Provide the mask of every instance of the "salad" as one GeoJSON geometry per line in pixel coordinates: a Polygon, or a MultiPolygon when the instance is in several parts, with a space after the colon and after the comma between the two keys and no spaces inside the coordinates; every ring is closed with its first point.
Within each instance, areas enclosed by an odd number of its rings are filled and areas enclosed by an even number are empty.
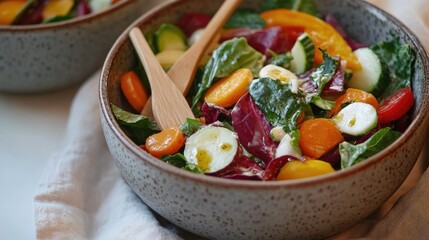
{"type": "Polygon", "coordinates": [[[35,24],[55,22],[67,20],[94,12],[97,12],[106,9],[120,0],[0,0],[0,25],[20,25],[35,24]]]}
{"type": "MultiPolygon", "coordinates": [[[[186,95],[197,119],[188,119],[182,126],[160,131],[150,116],[145,114],[143,109],[150,94],[150,87],[141,64],[136,62],[136,67],[123,75],[120,80],[121,89],[130,106],[128,111],[111,104],[112,110],[121,128],[142,150],[174,166],[200,174],[232,179],[263,180],[285,180],[318,176],[350,167],[378,153],[399,138],[411,120],[409,113],[414,104],[414,97],[410,85],[415,54],[409,45],[403,44],[393,35],[390,40],[368,46],[349,37],[334,16],[320,13],[313,2],[307,1],[292,5],[285,1],[265,1],[260,10],[238,9],[226,24],[220,34],[220,40],[212,45],[197,72],[192,86],[186,95]]],[[[210,20],[210,16],[200,13],[187,13],[176,23],[165,23],[147,37],[159,61],[166,71],[198,37],[210,20]]]]}

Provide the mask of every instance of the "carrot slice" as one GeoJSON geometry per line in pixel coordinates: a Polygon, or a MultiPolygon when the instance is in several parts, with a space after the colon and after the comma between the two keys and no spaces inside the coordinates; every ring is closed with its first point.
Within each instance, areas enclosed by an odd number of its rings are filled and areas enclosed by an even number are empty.
{"type": "Polygon", "coordinates": [[[6,1],[0,1],[0,25],[11,25],[15,19],[18,15],[22,8],[26,5],[26,1],[24,0],[10,0],[6,1]]]}
{"type": "Polygon", "coordinates": [[[148,99],[148,95],[145,90],[139,78],[134,71],[129,71],[122,75],[120,82],[121,88],[121,89],[127,100],[134,109],[139,113],[141,112],[146,103],[148,99]]]}
{"type": "Polygon", "coordinates": [[[231,75],[220,80],[211,86],[208,90],[205,96],[205,102],[215,104],[223,107],[229,107],[235,104],[242,96],[246,94],[249,83],[253,80],[253,76],[250,70],[246,68],[241,68],[232,73],[231,75]]]}
{"type": "Polygon", "coordinates": [[[153,156],[158,158],[164,155],[177,153],[183,146],[185,142],[185,138],[183,134],[178,127],[166,129],[158,133],[149,136],[146,140],[145,146],[147,151],[153,156]]]}
{"type": "Polygon", "coordinates": [[[379,109],[379,105],[377,99],[371,94],[361,90],[352,88],[348,88],[345,94],[344,94],[336,99],[335,104],[332,110],[331,111],[331,116],[335,115],[344,107],[343,104],[348,103],[357,102],[361,102],[366,103],[371,105],[377,110],[379,109]]]}
{"type": "Polygon", "coordinates": [[[312,119],[305,121],[299,126],[300,136],[299,145],[304,155],[313,158],[318,159],[330,150],[336,146],[340,143],[344,141],[344,138],[334,123],[327,119],[321,118],[312,119]]]}

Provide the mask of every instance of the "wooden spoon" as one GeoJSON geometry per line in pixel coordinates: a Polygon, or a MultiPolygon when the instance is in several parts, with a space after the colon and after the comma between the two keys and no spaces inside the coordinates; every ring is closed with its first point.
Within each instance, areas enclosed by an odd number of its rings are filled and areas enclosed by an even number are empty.
{"type": "Polygon", "coordinates": [[[171,80],[159,63],[157,59],[139,28],[133,28],[129,34],[130,38],[141,61],[144,67],[150,83],[152,95],[152,108],[155,119],[161,130],[179,126],[186,121],[186,118],[195,118],[183,94],[171,80]]]}
{"type": "MultiPolygon", "coordinates": [[[[216,35],[230,17],[239,6],[242,0],[225,0],[224,2],[213,17],[202,33],[198,41],[191,46],[184,54],[169,70],[167,74],[173,81],[181,92],[185,95],[189,89],[194,78],[197,69],[202,58],[206,52],[209,45],[217,39],[216,35]]],[[[152,116],[152,105],[150,104],[151,100],[149,99],[142,112],[142,115],[148,116],[152,116]]]]}

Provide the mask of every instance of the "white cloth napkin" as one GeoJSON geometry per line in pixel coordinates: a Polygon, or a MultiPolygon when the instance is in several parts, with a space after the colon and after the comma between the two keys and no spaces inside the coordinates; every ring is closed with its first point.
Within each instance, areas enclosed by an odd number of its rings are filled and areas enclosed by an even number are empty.
{"type": "MultiPolygon", "coordinates": [[[[174,226],[150,210],[132,191],[121,177],[113,162],[104,139],[100,124],[97,94],[98,81],[99,73],[95,73],[80,89],[73,102],[65,139],[60,150],[54,153],[47,166],[40,182],[34,198],[35,206],[35,213],[36,235],[38,239],[198,239],[203,239],[174,226]]],[[[414,188],[397,201],[396,200],[413,185],[420,176],[421,172],[417,169],[409,184],[403,188],[377,212],[347,231],[334,237],[334,239],[355,239],[359,238],[376,239],[429,239],[429,173],[426,172],[414,188]]],[[[408,0],[406,4],[401,0],[372,0],[376,5],[380,6],[394,14],[416,32],[425,46],[429,48],[429,9],[425,0],[408,0]]]]}

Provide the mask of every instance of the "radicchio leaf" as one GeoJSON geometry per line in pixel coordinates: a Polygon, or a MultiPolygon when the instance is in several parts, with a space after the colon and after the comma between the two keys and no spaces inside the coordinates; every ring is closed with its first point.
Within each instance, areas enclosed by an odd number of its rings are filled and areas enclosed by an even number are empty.
{"type": "Polygon", "coordinates": [[[239,100],[231,112],[232,124],[237,134],[240,143],[249,153],[260,159],[267,164],[274,158],[276,149],[278,145],[271,138],[270,133],[272,126],[267,120],[263,114],[256,105],[249,94],[246,94],[239,100]]]}
{"type": "Polygon", "coordinates": [[[210,124],[215,122],[217,121],[221,121],[225,120],[225,118],[229,119],[231,116],[231,111],[224,108],[220,106],[212,104],[207,104],[209,103],[204,102],[201,108],[201,111],[206,120],[206,124],[210,124]]]}
{"type": "Polygon", "coordinates": [[[287,35],[282,31],[281,27],[273,27],[261,30],[247,29],[241,29],[229,31],[226,35],[223,35],[221,42],[235,37],[242,37],[246,38],[249,45],[259,52],[263,53],[268,60],[273,56],[268,52],[271,51],[278,53],[284,53],[290,50],[293,45],[289,43],[287,35]]]}
{"type": "Polygon", "coordinates": [[[287,155],[285,155],[271,161],[268,165],[265,171],[263,176],[263,180],[266,181],[275,180],[281,169],[285,164],[291,160],[297,160],[295,157],[287,155]]]}

